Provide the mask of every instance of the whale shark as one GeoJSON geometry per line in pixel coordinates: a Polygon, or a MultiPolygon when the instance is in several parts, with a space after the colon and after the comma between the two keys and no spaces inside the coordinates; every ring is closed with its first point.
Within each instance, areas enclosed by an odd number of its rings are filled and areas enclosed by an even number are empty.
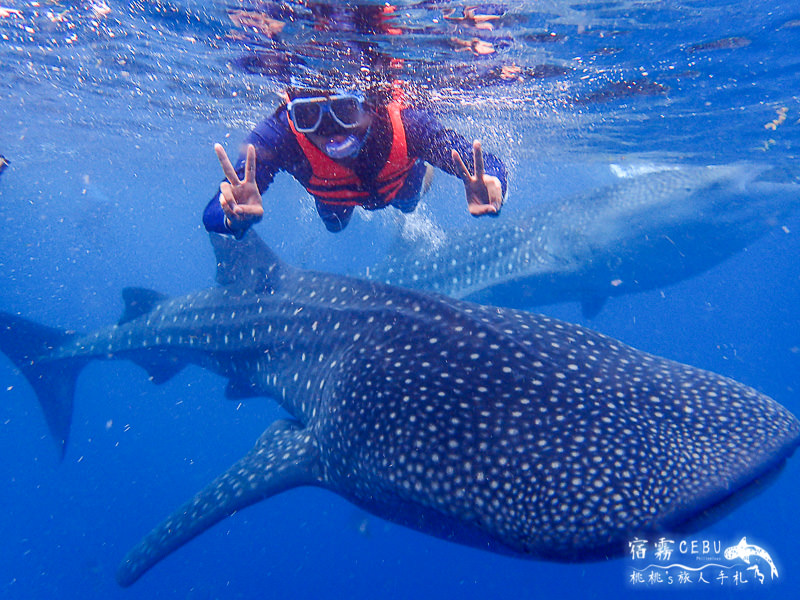
{"type": "Polygon", "coordinates": [[[123,559],[116,578],[127,587],[167,556],[221,520],[254,503],[298,486],[315,486],[334,492],[374,515],[447,540],[509,555],[556,561],[582,561],[622,555],[630,536],[690,528],[776,474],[800,442],[800,423],[786,408],[750,387],[718,375],[643,352],[587,328],[523,311],[481,305],[366,280],[296,268],[280,260],[252,230],[241,240],[211,234],[217,260],[217,284],[213,288],[173,298],[139,288],[124,289],[125,308],[120,322],[87,334],[58,330],[9,313],[0,313],[0,348],[29,382],[42,407],[51,432],[63,454],[67,444],[77,376],[93,360],[130,360],[144,368],[154,383],[164,383],[190,363],[227,377],[226,395],[231,398],[270,397],[291,415],[271,423],[249,452],[146,535],[123,559]]]}
{"type": "Polygon", "coordinates": [[[724,261],[771,230],[800,205],[800,184],[757,180],[769,168],[744,162],[727,165],[695,166],[644,165],[626,169],[612,165],[617,178],[614,184],[560,200],[537,203],[513,221],[494,222],[487,228],[468,228],[448,234],[447,241],[434,247],[422,244],[390,255],[367,270],[366,277],[401,286],[432,291],[477,302],[519,308],[575,301],[580,302],[585,317],[596,317],[609,297],[662,288],[699,274],[724,261]]]}

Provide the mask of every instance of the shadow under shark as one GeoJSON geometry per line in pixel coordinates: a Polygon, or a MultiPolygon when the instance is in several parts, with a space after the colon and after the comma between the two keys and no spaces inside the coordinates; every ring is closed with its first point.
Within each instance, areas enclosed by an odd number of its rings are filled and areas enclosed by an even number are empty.
{"type": "Polygon", "coordinates": [[[755,180],[767,167],[742,163],[722,166],[654,167],[623,173],[616,184],[579,195],[537,205],[513,221],[495,221],[480,231],[471,228],[452,234],[441,248],[432,250],[421,244],[406,252],[393,253],[384,262],[369,269],[367,277],[395,285],[432,291],[481,303],[519,308],[573,301],[581,302],[584,316],[595,317],[609,297],[662,288],[704,272],[754,242],[800,206],[800,185],[755,180]]]}
{"type": "Polygon", "coordinates": [[[294,418],[274,422],[245,456],[154,529],[125,557],[116,577],[126,587],[169,554],[217,522],[247,506],[297,486],[317,486],[333,491],[373,514],[435,536],[496,552],[557,561],[587,560],[620,555],[631,536],[686,527],[776,472],[800,442],[800,422],[778,403],[748,387],[718,375],[641,352],[591,330],[526,312],[479,305],[348,277],[296,269],[280,261],[252,231],[240,242],[214,235],[218,287],[172,299],[141,289],[125,289],[126,309],[119,323],[86,335],[64,332],[0,312],[0,347],[27,378],[38,398],[50,429],[63,452],[69,431],[76,378],[85,364],[94,359],[128,359],[142,366],[157,384],[166,381],[191,362],[228,377],[228,397],[268,396],[277,400],[294,418]]]}

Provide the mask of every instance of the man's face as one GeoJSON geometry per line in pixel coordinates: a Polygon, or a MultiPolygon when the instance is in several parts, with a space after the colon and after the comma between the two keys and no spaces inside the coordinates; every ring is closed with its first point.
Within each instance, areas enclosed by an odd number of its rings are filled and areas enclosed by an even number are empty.
{"type": "Polygon", "coordinates": [[[289,115],[296,129],[304,134],[320,150],[334,157],[331,150],[345,144],[351,136],[359,140],[363,139],[373,119],[372,112],[366,108],[360,95],[345,93],[332,93],[327,95],[317,94],[294,98],[289,104],[289,115]]]}
{"type": "Polygon", "coordinates": [[[330,118],[326,115],[323,119],[323,123],[315,132],[306,134],[306,137],[318,148],[324,152],[332,144],[340,144],[344,142],[352,135],[359,139],[363,139],[372,121],[372,114],[365,112],[358,125],[349,129],[344,129],[334,123],[329,126],[325,126],[325,121],[330,118]]]}

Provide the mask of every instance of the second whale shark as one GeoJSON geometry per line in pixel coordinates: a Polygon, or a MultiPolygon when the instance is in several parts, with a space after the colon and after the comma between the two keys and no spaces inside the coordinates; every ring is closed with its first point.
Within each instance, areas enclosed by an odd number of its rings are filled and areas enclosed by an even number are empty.
{"type": "Polygon", "coordinates": [[[536,205],[512,221],[494,221],[488,229],[468,229],[450,234],[445,243],[433,250],[423,244],[406,252],[396,252],[368,270],[368,277],[396,285],[433,291],[478,302],[520,308],[572,301],[580,301],[585,317],[596,316],[608,298],[668,286],[701,273],[727,259],[767,233],[800,205],[800,184],[758,180],[768,167],[742,163],[729,165],[693,166],[650,165],[626,170],[613,166],[618,178],[614,184],[574,196],[536,205]]]}
{"type": "Polygon", "coordinates": [[[332,491],[376,515],[435,536],[501,553],[558,561],[585,560],[620,555],[632,536],[688,527],[777,471],[800,442],[800,423],[787,409],[751,388],[721,376],[641,352],[589,329],[522,311],[485,306],[353,278],[296,269],[280,261],[251,230],[240,242],[214,235],[220,286],[173,299],[142,289],[125,290],[126,309],[119,323],[85,335],[60,331],[0,312],[0,347],[27,379],[43,408],[50,430],[63,451],[69,430],[76,379],[90,360],[128,359],[145,368],[155,383],[165,382],[191,362],[227,377],[229,397],[267,396],[276,399],[292,417],[272,423],[248,453],[154,529],[124,558],[117,575],[120,584],[128,587],[159,561],[216,523],[247,506],[298,486],[317,486],[332,491]]]}

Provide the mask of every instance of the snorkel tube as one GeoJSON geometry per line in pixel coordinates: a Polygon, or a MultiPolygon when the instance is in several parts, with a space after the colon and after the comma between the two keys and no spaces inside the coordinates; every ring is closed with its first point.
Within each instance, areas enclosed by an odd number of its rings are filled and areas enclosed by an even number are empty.
{"type": "Polygon", "coordinates": [[[355,156],[363,147],[370,130],[369,126],[361,136],[357,136],[353,134],[348,135],[343,141],[337,141],[333,139],[329,140],[325,145],[324,151],[331,159],[338,160],[355,156]]]}

